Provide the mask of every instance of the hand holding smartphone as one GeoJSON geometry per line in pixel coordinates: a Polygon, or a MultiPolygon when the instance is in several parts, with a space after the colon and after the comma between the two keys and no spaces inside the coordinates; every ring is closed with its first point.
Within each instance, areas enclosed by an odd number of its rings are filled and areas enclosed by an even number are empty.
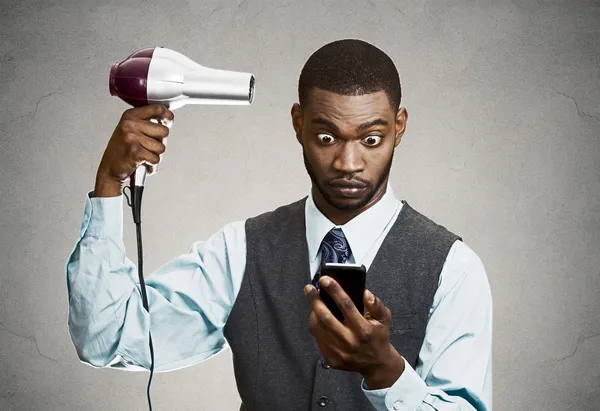
{"type": "MultiPolygon", "coordinates": [[[[366,283],[366,269],[364,265],[354,264],[325,263],[321,265],[321,276],[328,276],[336,280],[349,297],[351,298],[359,312],[364,316],[364,304],[363,299],[366,283]]],[[[331,296],[322,288],[320,290],[320,296],[322,300],[328,308],[340,322],[344,322],[344,317],[341,311],[331,296]]]]}

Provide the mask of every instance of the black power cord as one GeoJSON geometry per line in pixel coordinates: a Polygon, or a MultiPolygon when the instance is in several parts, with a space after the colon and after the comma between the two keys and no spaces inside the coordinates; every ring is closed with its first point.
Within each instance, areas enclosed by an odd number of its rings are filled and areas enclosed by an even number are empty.
{"type": "MultiPolygon", "coordinates": [[[[138,273],[144,307],[148,313],[149,311],[149,307],[143,273],[143,254],[141,228],[141,203],[144,186],[138,186],[134,185],[131,187],[127,186],[123,188],[123,192],[127,200],[128,205],[132,208],[134,222],[136,225],[136,232],[137,242],[138,258],[137,262],[138,268],[138,273]],[[129,188],[131,199],[127,195],[125,192],[125,188],[129,188]]],[[[150,375],[147,388],[147,394],[149,410],[152,411],[152,408],[150,396],[150,387],[152,379],[154,367],[154,355],[151,334],[149,331],[149,344],[151,360],[150,371],[150,375]]]]}

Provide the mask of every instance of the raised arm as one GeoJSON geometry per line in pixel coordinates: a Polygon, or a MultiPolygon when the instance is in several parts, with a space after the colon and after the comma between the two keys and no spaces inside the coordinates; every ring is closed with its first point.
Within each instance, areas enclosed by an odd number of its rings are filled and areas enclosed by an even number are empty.
{"type": "Polygon", "coordinates": [[[96,367],[124,368],[130,370],[141,370],[150,368],[149,334],[151,330],[155,359],[155,372],[166,371],[191,365],[204,360],[219,352],[225,345],[222,330],[237,295],[245,267],[246,254],[244,222],[229,223],[204,242],[194,242],[190,251],[171,260],[145,278],[150,314],[144,309],[136,266],[127,256],[122,238],[123,204],[122,196],[106,198],[91,197],[91,192],[87,198],[79,238],[66,264],[66,273],[69,307],[68,325],[71,337],[81,361],[96,367]]]}
{"type": "Polygon", "coordinates": [[[143,306],[140,286],[136,266],[127,256],[123,240],[123,196],[119,193],[125,180],[143,161],[149,164],[153,173],[165,148],[163,140],[168,134],[169,128],[150,122],[151,118],[173,119],[172,113],[163,106],[155,105],[127,110],[123,115],[108,144],[97,173],[95,190],[86,197],[84,216],[77,241],[65,266],[69,306],[68,324],[71,337],[81,361],[96,367],[107,367],[141,370],[150,369],[149,332],[152,337],[156,372],[184,367],[206,359],[220,351],[226,345],[222,330],[239,290],[246,263],[246,244],[244,221],[228,224],[204,242],[195,242],[189,251],[168,262],[145,278],[149,312],[143,306]]]}

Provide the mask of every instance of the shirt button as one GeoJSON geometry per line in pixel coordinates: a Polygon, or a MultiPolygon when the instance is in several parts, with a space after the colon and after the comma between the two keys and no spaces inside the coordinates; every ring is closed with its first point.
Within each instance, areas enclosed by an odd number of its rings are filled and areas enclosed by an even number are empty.
{"type": "Polygon", "coordinates": [[[321,363],[323,368],[328,369],[331,367],[327,364],[326,360],[322,360],[321,363]]]}
{"type": "Polygon", "coordinates": [[[329,401],[330,400],[326,397],[321,397],[318,401],[318,405],[322,407],[326,407],[328,405],[329,401]]]}
{"type": "Polygon", "coordinates": [[[398,410],[400,409],[401,405],[400,401],[396,401],[393,405],[394,410],[398,410]]]}

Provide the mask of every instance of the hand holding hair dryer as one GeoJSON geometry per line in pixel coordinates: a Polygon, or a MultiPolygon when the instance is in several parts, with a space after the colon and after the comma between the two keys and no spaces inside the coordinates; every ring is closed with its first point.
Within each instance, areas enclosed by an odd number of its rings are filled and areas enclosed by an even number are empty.
{"type": "MultiPolygon", "coordinates": [[[[249,105],[253,102],[255,77],[250,73],[222,70],[205,67],[176,51],[162,47],[139,49],[119,63],[114,63],[110,69],[109,88],[111,95],[115,96],[135,107],[151,104],[162,104],[173,110],[188,104],[223,105],[249,105]]],[[[144,186],[147,170],[145,164],[141,164],[130,177],[130,189],[132,197],[134,219],[136,223],[140,220],[140,208],[142,189],[133,189],[144,186]]]]}

